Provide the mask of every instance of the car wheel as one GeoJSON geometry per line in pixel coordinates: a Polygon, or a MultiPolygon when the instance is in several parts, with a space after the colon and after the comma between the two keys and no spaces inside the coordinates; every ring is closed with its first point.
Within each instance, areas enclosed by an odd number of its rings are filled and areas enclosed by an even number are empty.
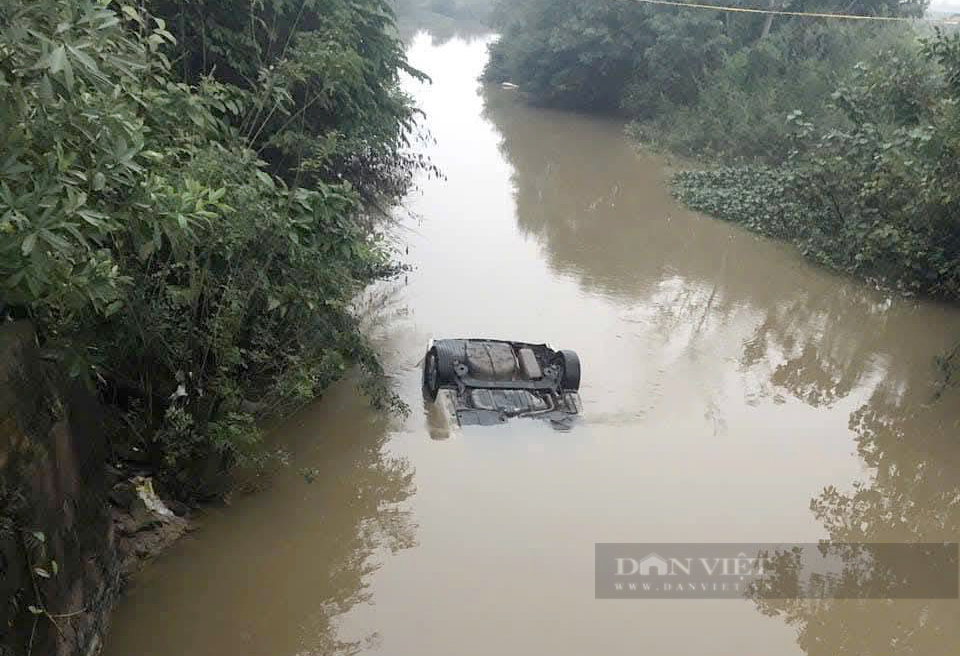
{"type": "Polygon", "coordinates": [[[578,391],[580,385],[581,373],[580,361],[577,353],[571,350],[562,350],[558,352],[556,361],[561,370],[561,389],[566,390],[578,391]]]}
{"type": "Polygon", "coordinates": [[[438,341],[431,350],[435,353],[438,387],[445,385],[450,385],[455,383],[457,379],[456,368],[456,363],[465,361],[465,356],[462,343],[454,340],[438,341]]]}
{"type": "Polygon", "coordinates": [[[429,349],[424,359],[422,385],[424,398],[430,401],[436,400],[440,385],[438,366],[437,350],[436,347],[429,349]]]}

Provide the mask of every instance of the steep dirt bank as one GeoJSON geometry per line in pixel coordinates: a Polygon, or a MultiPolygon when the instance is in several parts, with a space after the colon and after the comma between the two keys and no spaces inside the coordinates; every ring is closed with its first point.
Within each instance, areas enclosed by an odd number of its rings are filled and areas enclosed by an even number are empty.
{"type": "Polygon", "coordinates": [[[0,588],[3,604],[0,614],[0,655],[54,654],[59,656],[98,654],[112,609],[125,577],[184,533],[190,527],[189,520],[174,513],[152,496],[149,478],[138,477],[116,457],[107,437],[107,412],[83,385],[66,379],[40,357],[33,328],[28,322],[0,323],[0,588]]]}

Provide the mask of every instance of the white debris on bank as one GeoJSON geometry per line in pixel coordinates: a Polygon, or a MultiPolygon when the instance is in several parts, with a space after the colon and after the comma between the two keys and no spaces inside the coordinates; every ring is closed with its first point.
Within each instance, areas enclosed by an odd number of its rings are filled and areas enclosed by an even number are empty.
{"type": "Polygon", "coordinates": [[[163,517],[172,517],[174,514],[163,502],[157,495],[153,487],[152,479],[147,477],[137,476],[131,479],[131,481],[139,497],[143,502],[147,509],[156,514],[163,517]]]}

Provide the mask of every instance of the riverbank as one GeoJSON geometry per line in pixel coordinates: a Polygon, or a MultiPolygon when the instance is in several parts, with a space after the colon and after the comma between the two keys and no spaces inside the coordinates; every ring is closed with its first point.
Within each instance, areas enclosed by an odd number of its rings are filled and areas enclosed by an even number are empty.
{"type": "Polygon", "coordinates": [[[361,331],[351,302],[368,286],[402,272],[382,209],[405,195],[414,176],[431,167],[407,151],[418,142],[418,110],[397,90],[401,75],[420,75],[408,63],[391,14],[383,0],[330,0],[321,4],[248,3],[240,8],[197,0],[121,4],[88,0],[15,0],[0,5],[0,94],[9,99],[3,120],[4,154],[0,180],[0,327],[17,326],[3,383],[9,387],[0,434],[3,476],[0,488],[0,530],[4,538],[1,654],[83,653],[98,641],[123,577],[190,527],[182,504],[223,496],[232,471],[269,464],[261,426],[316,398],[349,370],[361,371],[363,396],[378,408],[401,410],[375,352],[361,331]]]}
{"type": "Polygon", "coordinates": [[[900,22],[815,20],[807,16],[757,16],[602,0],[584,5],[568,0],[520,0],[503,4],[499,17],[502,36],[493,47],[483,77],[492,82],[514,81],[540,105],[618,116],[630,121],[627,131],[638,141],[728,166],[678,175],[675,188],[679,198],[695,209],[793,243],[815,262],[905,295],[960,301],[960,32],[952,25],[932,26],[909,22],[923,8],[912,5],[862,7],[864,16],[902,14],[900,22]]]}
{"type": "MultiPolygon", "coordinates": [[[[922,196],[923,192],[908,185],[893,183],[893,189],[874,179],[865,190],[855,191],[850,181],[838,183],[828,178],[826,172],[795,164],[775,168],[758,165],[680,172],[672,178],[673,193],[684,205],[719,219],[736,223],[756,232],[791,243],[806,257],[827,268],[855,277],[869,285],[908,297],[925,296],[956,303],[960,302],[960,246],[954,237],[953,210],[948,207],[934,208],[922,196]],[[883,206],[873,200],[880,194],[893,201],[883,206]],[[912,192],[917,192],[909,201],[905,200],[912,192]]],[[[950,195],[949,191],[941,190],[933,193],[950,195]]]]}
{"type": "Polygon", "coordinates": [[[83,385],[71,380],[41,358],[33,325],[25,321],[0,323],[0,553],[0,569],[2,573],[0,623],[4,628],[0,642],[3,653],[69,656],[98,653],[108,627],[110,615],[126,579],[193,527],[186,505],[161,502],[142,463],[123,459],[108,437],[109,411],[83,385]]]}

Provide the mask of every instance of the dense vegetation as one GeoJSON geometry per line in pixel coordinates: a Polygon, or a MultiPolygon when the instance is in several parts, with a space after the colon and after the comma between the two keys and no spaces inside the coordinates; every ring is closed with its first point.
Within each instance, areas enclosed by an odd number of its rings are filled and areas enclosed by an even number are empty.
{"type": "Polygon", "coordinates": [[[388,0],[396,13],[398,33],[405,42],[411,41],[415,35],[423,31],[428,32],[433,40],[438,43],[458,35],[467,38],[477,35],[488,33],[494,0],[388,0]]]}
{"type": "Polygon", "coordinates": [[[378,209],[403,193],[422,160],[404,153],[414,129],[415,109],[397,85],[400,71],[421,75],[407,65],[386,0],[266,0],[250,3],[211,3],[200,0],[152,0],[136,5],[93,0],[16,0],[0,5],[0,289],[0,312],[33,319],[46,352],[76,376],[87,378],[124,417],[125,431],[189,493],[201,465],[221,467],[253,453],[259,419],[296,401],[314,397],[355,362],[366,372],[367,388],[376,404],[397,404],[381,381],[378,361],[360,333],[350,302],[361,287],[396,270],[378,209]]]}
{"type": "Polygon", "coordinates": [[[490,19],[494,0],[392,0],[392,5],[400,17],[409,16],[415,16],[419,19],[426,15],[432,14],[460,21],[474,21],[480,23],[487,23],[490,19]]]}
{"type": "MultiPolygon", "coordinates": [[[[677,195],[691,206],[771,235],[792,240],[819,262],[904,291],[960,298],[960,83],[960,37],[954,32],[919,33],[910,24],[880,24],[695,11],[608,0],[584,3],[573,0],[522,0],[500,3],[494,12],[503,36],[492,48],[486,79],[518,83],[536,103],[623,115],[631,121],[628,131],[636,140],[686,155],[724,161],[726,168],[681,174],[676,181],[677,195]]],[[[885,0],[849,3],[796,1],[785,6],[792,11],[825,11],[905,17],[921,15],[925,4],[885,0]]]]}

